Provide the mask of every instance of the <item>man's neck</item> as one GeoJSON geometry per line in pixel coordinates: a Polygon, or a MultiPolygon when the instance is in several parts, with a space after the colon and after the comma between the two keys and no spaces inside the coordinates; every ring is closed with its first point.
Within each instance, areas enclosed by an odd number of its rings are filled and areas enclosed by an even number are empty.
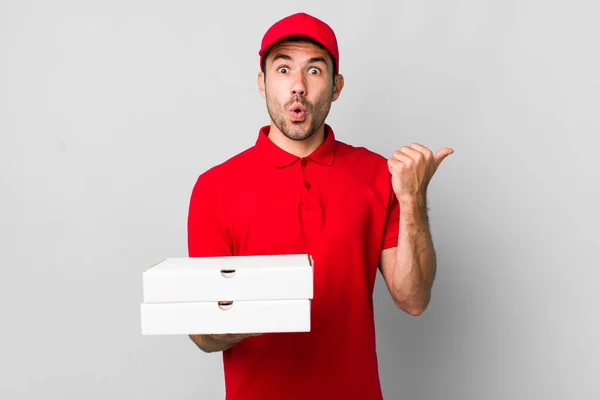
{"type": "Polygon", "coordinates": [[[318,149],[325,139],[325,123],[310,137],[304,140],[293,140],[286,137],[272,122],[268,136],[270,140],[283,150],[300,158],[308,156],[317,149],[318,149]]]}

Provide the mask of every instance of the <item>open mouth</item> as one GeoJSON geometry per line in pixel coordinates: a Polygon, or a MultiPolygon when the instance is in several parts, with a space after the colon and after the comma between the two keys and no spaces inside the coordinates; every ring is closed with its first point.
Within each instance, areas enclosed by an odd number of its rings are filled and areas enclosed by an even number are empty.
{"type": "Polygon", "coordinates": [[[291,116],[293,120],[303,120],[307,112],[306,108],[302,105],[293,105],[289,110],[291,116]]]}

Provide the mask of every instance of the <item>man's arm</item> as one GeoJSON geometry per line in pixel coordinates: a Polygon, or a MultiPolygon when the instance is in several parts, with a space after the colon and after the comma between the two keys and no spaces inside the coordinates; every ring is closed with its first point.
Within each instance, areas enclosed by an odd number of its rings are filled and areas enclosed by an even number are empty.
{"type": "Polygon", "coordinates": [[[392,157],[388,160],[388,167],[391,174],[392,187],[399,206],[398,246],[383,250],[380,257],[380,268],[387,286],[397,306],[408,313],[415,315],[421,315],[428,305],[431,297],[431,290],[436,271],[436,257],[428,222],[426,199],[427,186],[443,159],[454,152],[451,148],[442,148],[434,155],[427,147],[414,143],[394,152],[392,157]]]}
{"type": "Polygon", "coordinates": [[[400,216],[398,246],[383,250],[381,254],[380,268],[387,286],[397,306],[404,311],[412,315],[419,315],[423,313],[430,301],[430,296],[436,270],[436,256],[429,229],[426,206],[423,201],[409,198],[400,203],[400,216]]]}

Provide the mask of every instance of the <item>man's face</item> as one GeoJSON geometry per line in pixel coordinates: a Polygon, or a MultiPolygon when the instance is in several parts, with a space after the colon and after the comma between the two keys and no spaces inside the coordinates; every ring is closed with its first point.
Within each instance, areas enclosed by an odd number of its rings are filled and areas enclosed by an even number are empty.
{"type": "Polygon", "coordinates": [[[299,42],[281,42],[271,49],[266,60],[266,76],[261,72],[259,76],[259,86],[261,93],[266,99],[268,112],[275,126],[289,139],[300,141],[311,137],[318,129],[322,127],[330,109],[331,102],[336,100],[343,84],[340,74],[333,80],[333,66],[328,52],[311,43],[299,42]]]}

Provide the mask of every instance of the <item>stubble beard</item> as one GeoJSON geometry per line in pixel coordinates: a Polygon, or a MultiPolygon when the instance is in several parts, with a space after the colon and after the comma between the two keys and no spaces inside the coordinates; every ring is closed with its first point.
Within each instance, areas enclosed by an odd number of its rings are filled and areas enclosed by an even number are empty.
{"type": "Polygon", "coordinates": [[[265,90],[266,96],[267,109],[271,119],[277,128],[288,138],[295,141],[300,141],[305,140],[313,136],[317,130],[322,127],[329,113],[331,105],[333,93],[321,97],[313,104],[306,101],[298,96],[291,98],[286,104],[282,105],[274,99],[271,99],[265,90]],[[310,123],[306,127],[306,120],[299,122],[288,120],[288,109],[295,103],[300,103],[307,108],[310,123]]]}

